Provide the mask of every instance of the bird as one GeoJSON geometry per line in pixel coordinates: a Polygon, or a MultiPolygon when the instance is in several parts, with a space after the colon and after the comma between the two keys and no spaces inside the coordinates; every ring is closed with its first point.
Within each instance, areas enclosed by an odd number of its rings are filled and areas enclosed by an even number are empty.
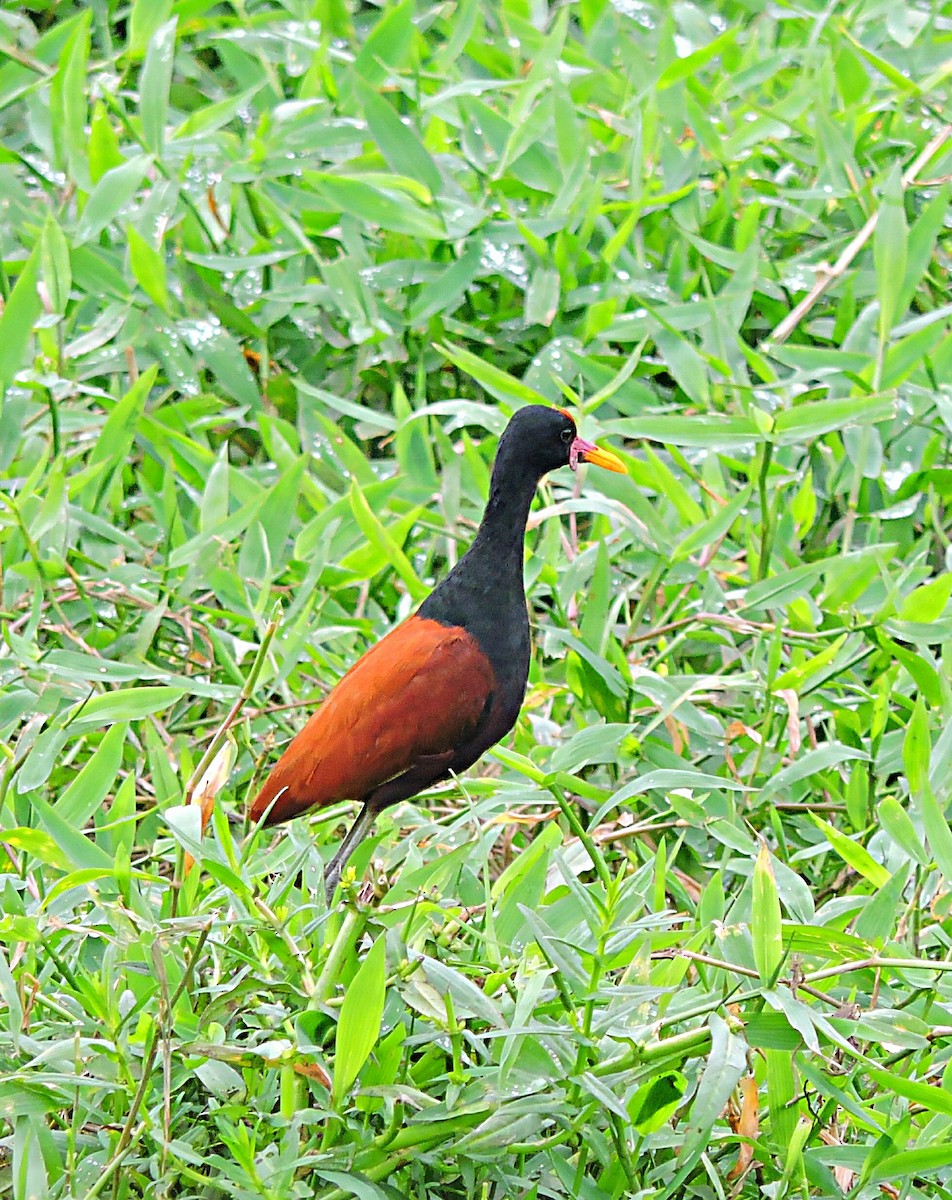
{"type": "Polygon", "coordinates": [[[492,471],[488,501],[472,545],[414,613],[366,651],[340,679],[284,751],[256,795],[250,809],[250,822],[271,826],[348,799],[363,806],[324,872],[329,906],[348,858],[383,810],[469,768],[514,727],[524,699],[530,662],[530,632],[523,571],[525,533],[532,499],[542,477],[560,467],[589,463],[616,472],[627,473],[619,456],[580,437],[573,417],[564,409],[531,403],[515,411],[501,436],[492,471]]]}

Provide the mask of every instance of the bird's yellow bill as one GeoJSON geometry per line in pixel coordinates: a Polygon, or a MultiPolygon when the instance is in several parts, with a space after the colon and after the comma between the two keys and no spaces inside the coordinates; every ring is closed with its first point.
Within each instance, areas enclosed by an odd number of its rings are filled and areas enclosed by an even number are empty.
{"type": "Polygon", "coordinates": [[[587,443],[579,449],[579,461],[595,465],[614,472],[627,474],[627,470],[621,459],[611,451],[597,446],[591,443],[587,443]]]}

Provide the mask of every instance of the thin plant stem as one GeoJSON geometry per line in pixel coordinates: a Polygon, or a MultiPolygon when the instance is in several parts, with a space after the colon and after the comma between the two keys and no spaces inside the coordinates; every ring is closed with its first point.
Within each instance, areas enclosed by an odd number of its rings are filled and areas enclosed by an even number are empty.
{"type": "Polygon", "coordinates": [[[198,959],[211,932],[213,923],[210,919],[202,929],[194,949],[188,958],[180,981],[170,999],[163,1005],[153,1024],[149,1044],[142,1061],[140,1081],[130,1107],[115,1150],[103,1169],[103,1173],[87,1194],[88,1198],[97,1195],[111,1176],[113,1184],[113,1195],[117,1197],[119,1182],[118,1167],[145,1126],[144,1121],[134,1130],[151,1078],[151,1074],[157,1055],[165,1021],[170,1018],[180,997],[191,982],[198,959]]]}
{"type": "Polygon", "coordinates": [[[228,713],[219,726],[187,782],[185,790],[185,800],[187,804],[196,786],[224,743],[228,733],[244,706],[253,694],[262,668],[279,624],[279,606],[276,606],[266,627],[251,667],[239,694],[228,713]]]}
{"type": "Polygon", "coordinates": [[[574,807],[566,796],[562,788],[550,782],[547,787],[558,803],[572,832],[580,841],[588,854],[596,872],[607,892],[612,884],[612,877],[600,848],[582,824],[574,807]]]}
{"type": "MultiPolygon", "coordinates": [[[[844,273],[875,231],[881,207],[874,212],[844,250],[834,265],[820,275],[809,292],[774,329],[764,341],[768,344],[777,344],[786,340],[820,298],[844,273]]],[[[902,184],[905,189],[915,182],[919,174],[952,135],[952,124],[946,124],[927,144],[902,176],[902,184]]]]}

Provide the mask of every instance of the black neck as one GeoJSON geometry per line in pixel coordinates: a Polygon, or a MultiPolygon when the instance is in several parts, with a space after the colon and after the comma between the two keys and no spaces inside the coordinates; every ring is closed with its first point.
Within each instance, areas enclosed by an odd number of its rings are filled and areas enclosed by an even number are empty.
{"type": "Polygon", "coordinates": [[[493,468],[489,499],[475,539],[466,553],[421,607],[420,614],[472,629],[485,626],[488,631],[506,620],[516,621],[521,629],[527,625],[523,569],[525,531],[530,508],[540,475],[527,465],[524,458],[503,443],[493,468]]]}
{"type": "Polygon", "coordinates": [[[501,473],[498,462],[493,473],[489,499],[475,538],[464,559],[472,563],[472,569],[490,571],[499,579],[517,578],[522,589],[525,533],[530,509],[538,482],[536,478],[528,476],[500,478],[501,473]]]}

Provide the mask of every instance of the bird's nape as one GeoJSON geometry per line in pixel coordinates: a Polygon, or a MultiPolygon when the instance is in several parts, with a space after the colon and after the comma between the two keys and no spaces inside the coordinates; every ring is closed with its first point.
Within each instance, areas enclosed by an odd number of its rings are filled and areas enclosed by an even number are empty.
{"type": "Polygon", "coordinates": [[[523,576],[524,536],[531,502],[540,478],[559,467],[587,463],[620,473],[626,470],[618,456],[579,437],[574,420],[565,410],[529,405],[515,412],[501,436],[493,468],[488,503],[472,546],[416,612],[359,658],[288,745],[254,799],[250,819],[268,826],[347,799],[361,802],[360,812],[324,872],[329,903],[352,851],[365,838],[380,811],[470,767],[515,725],[525,694],[529,663],[529,628],[523,576]]]}

